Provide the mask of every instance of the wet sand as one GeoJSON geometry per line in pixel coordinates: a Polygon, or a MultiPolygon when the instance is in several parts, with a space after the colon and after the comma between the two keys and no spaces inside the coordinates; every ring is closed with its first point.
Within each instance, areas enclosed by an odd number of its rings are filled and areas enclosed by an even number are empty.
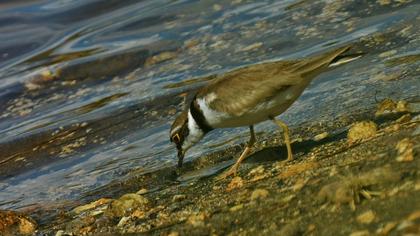
{"type": "MultiPolygon", "coordinates": [[[[99,199],[91,196],[92,202],[63,212],[61,216],[39,227],[41,232],[64,235],[79,234],[108,235],[133,233],[143,233],[149,235],[343,235],[399,235],[420,233],[420,191],[419,152],[420,148],[419,111],[391,112],[385,109],[385,113],[372,111],[340,117],[326,129],[325,126],[309,123],[299,129],[292,129],[295,161],[285,163],[286,151],[276,132],[271,135],[260,137],[255,152],[244,162],[235,178],[220,179],[220,174],[233,163],[232,158],[240,154],[241,147],[233,147],[218,153],[213,153],[188,163],[180,171],[174,167],[147,175],[133,176],[118,184],[123,186],[121,192],[114,192],[111,184],[96,194],[109,197],[99,199]],[[354,134],[355,125],[360,121],[372,121],[372,132],[365,126],[354,134]]],[[[410,101],[410,107],[418,107],[418,101],[410,101]]]]}

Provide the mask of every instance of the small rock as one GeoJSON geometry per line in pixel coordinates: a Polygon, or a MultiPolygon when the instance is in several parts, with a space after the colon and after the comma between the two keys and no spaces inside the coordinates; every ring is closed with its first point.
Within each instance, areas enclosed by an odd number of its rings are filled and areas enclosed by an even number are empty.
{"type": "Polygon", "coordinates": [[[396,109],[396,103],[391,99],[387,98],[383,100],[379,103],[376,113],[375,111],[375,116],[377,116],[392,112],[396,109]]]}
{"type": "Polygon", "coordinates": [[[85,205],[79,206],[73,209],[72,212],[76,214],[80,214],[82,212],[90,210],[98,207],[99,206],[106,204],[112,201],[112,199],[102,198],[100,199],[85,205]]]}
{"type": "Polygon", "coordinates": [[[363,122],[358,122],[352,125],[348,132],[347,139],[348,137],[348,142],[351,144],[362,140],[370,138],[375,136],[377,132],[377,126],[374,122],[370,121],[361,121],[363,122]]]}
{"type": "Polygon", "coordinates": [[[299,178],[293,186],[292,189],[295,192],[297,192],[301,190],[306,184],[308,180],[309,179],[305,179],[299,178]]]}
{"type": "Polygon", "coordinates": [[[396,54],[397,52],[397,50],[391,50],[389,51],[384,52],[380,54],[379,53],[379,57],[383,58],[388,57],[390,57],[396,54]]]}
{"type": "Polygon", "coordinates": [[[80,229],[79,228],[78,235],[86,235],[92,232],[94,229],[92,226],[88,226],[84,227],[80,229]]]}
{"type": "Polygon", "coordinates": [[[350,236],[368,236],[373,235],[367,230],[363,230],[361,231],[356,231],[351,233],[350,236]]]}
{"type": "Polygon", "coordinates": [[[140,189],[140,190],[136,192],[136,194],[141,195],[148,193],[148,190],[144,188],[140,189]]]}
{"type": "Polygon", "coordinates": [[[29,217],[17,212],[11,211],[6,211],[0,210],[0,235],[33,235],[37,227],[37,225],[34,220],[33,220],[29,217]]]}
{"type": "MultiPolygon", "coordinates": [[[[388,165],[384,167],[380,167],[364,173],[361,173],[356,176],[349,176],[340,180],[326,185],[322,187],[318,194],[318,200],[322,201],[329,201],[337,204],[341,204],[348,203],[353,210],[355,209],[355,203],[358,203],[360,199],[359,195],[363,192],[363,189],[374,185],[395,182],[399,180],[401,176],[397,172],[392,170],[388,165]]],[[[365,193],[364,197],[367,197],[366,192],[365,193]]]]}
{"type": "Polygon", "coordinates": [[[142,210],[137,209],[130,215],[133,217],[140,219],[145,219],[146,217],[146,212],[142,210]]]}
{"type": "Polygon", "coordinates": [[[390,81],[399,79],[402,75],[401,72],[397,71],[398,72],[389,72],[387,73],[381,72],[373,76],[372,79],[374,81],[390,81]]]}
{"type": "Polygon", "coordinates": [[[167,235],[170,236],[179,236],[179,233],[177,232],[171,232],[167,235]]]}
{"type": "Polygon", "coordinates": [[[411,115],[409,114],[405,114],[403,115],[399,118],[396,120],[396,122],[401,123],[409,122],[411,119],[411,115]]]}
{"type": "Polygon", "coordinates": [[[372,210],[368,210],[370,211],[365,212],[358,216],[357,217],[356,219],[359,223],[364,224],[368,224],[372,223],[375,219],[375,214],[372,210]]]}
{"type": "Polygon", "coordinates": [[[408,102],[407,101],[403,101],[401,100],[397,102],[396,107],[396,112],[406,112],[410,111],[408,102]]]}
{"type": "Polygon", "coordinates": [[[58,230],[55,235],[56,236],[64,236],[66,234],[64,230],[58,230]]]}
{"type": "Polygon", "coordinates": [[[214,4],[213,7],[214,12],[215,11],[219,11],[222,10],[222,6],[219,4],[214,4]]]}
{"type": "Polygon", "coordinates": [[[420,189],[420,181],[417,181],[415,184],[414,189],[415,191],[419,191],[420,189]]]}
{"type": "Polygon", "coordinates": [[[178,194],[180,195],[174,195],[172,199],[172,202],[178,202],[182,201],[186,199],[186,195],[182,194],[178,194]]]}
{"type": "Polygon", "coordinates": [[[117,225],[117,227],[122,227],[129,221],[131,217],[127,216],[123,216],[125,217],[122,217],[117,225]]]}
{"type": "Polygon", "coordinates": [[[328,132],[324,132],[319,134],[315,136],[314,136],[313,140],[315,141],[319,141],[326,138],[329,135],[328,132]]]}
{"type": "Polygon", "coordinates": [[[409,138],[404,138],[404,139],[398,142],[396,146],[396,148],[398,152],[398,157],[395,159],[399,162],[407,162],[412,161],[414,160],[413,153],[413,144],[409,138]]]}
{"type": "Polygon", "coordinates": [[[418,210],[410,214],[407,218],[407,220],[411,221],[415,221],[419,219],[420,219],[420,210],[418,210]]]}
{"type": "Polygon", "coordinates": [[[237,176],[238,177],[234,177],[228,185],[226,189],[227,192],[228,190],[228,192],[233,190],[234,189],[242,187],[244,185],[243,180],[241,177],[237,176]]]}
{"type": "Polygon", "coordinates": [[[136,209],[140,209],[141,210],[145,209],[149,207],[149,200],[144,197],[140,195],[132,193],[129,193],[124,195],[118,199],[113,201],[110,205],[111,206],[107,209],[107,213],[113,216],[117,217],[121,217],[125,216],[136,209]]]}
{"type": "Polygon", "coordinates": [[[265,170],[263,166],[261,165],[253,169],[249,172],[248,176],[253,177],[250,180],[250,182],[253,182],[261,180],[267,178],[269,175],[265,170]]]}
{"type": "Polygon", "coordinates": [[[241,49],[240,51],[250,51],[255,50],[261,47],[263,44],[262,42],[258,42],[253,44],[252,44],[241,49]]]}
{"type": "Polygon", "coordinates": [[[36,74],[27,82],[25,84],[26,89],[31,90],[42,88],[42,85],[46,83],[47,82],[51,81],[58,77],[58,72],[55,72],[49,69],[44,69],[44,70],[37,74],[36,74]]]}
{"type": "Polygon", "coordinates": [[[313,161],[308,161],[310,162],[299,163],[289,166],[284,170],[284,166],[281,164],[278,165],[274,168],[279,169],[281,169],[279,176],[280,179],[286,179],[296,175],[304,173],[304,172],[313,170],[317,168],[318,168],[319,164],[317,162],[313,161]]]}
{"type": "Polygon", "coordinates": [[[243,204],[239,204],[235,206],[234,206],[229,209],[231,212],[235,212],[243,208],[245,206],[243,204]]]}
{"type": "Polygon", "coordinates": [[[147,59],[145,63],[145,66],[150,66],[159,63],[169,60],[173,59],[179,54],[176,52],[166,51],[168,52],[163,52],[153,56],[147,59]]]}
{"type": "Polygon", "coordinates": [[[383,115],[388,113],[403,112],[409,112],[410,110],[410,105],[407,101],[401,100],[397,102],[396,102],[391,99],[387,98],[382,101],[379,104],[375,113],[375,116],[378,116],[383,115]]]}
{"type": "MultiPolygon", "coordinates": [[[[412,228],[416,226],[412,221],[406,220],[404,220],[400,222],[396,228],[397,231],[409,231],[414,229],[412,228]]],[[[414,235],[419,235],[417,234],[412,234],[409,236],[414,235]]]]}
{"type": "Polygon", "coordinates": [[[312,232],[316,229],[316,225],[314,224],[310,224],[309,226],[308,224],[307,231],[308,232],[312,232]]]}
{"type": "Polygon", "coordinates": [[[400,130],[401,126],[400,124],[392,124],[392,125],[385,127],[384,130],[386,132],[396,132],[396,131],[400,130]]]}
{"type": "Polygon", "coordinates": [[[377,230],[376,233],[378,235],[387,235],[397,226],[397,222],[389,222],[382,227],[377,230]]]}
{"type": "Polygon", "coordinates": [[[253,191],[251,195],[251,200],[254,201],[252,200],[262,199],[267,197],[269,193],[267,190],[263,189],[257,189],[253,191]]]}
{"type": "Polygon", "coordinates": [[[263,174],[265,170],[264,168],[265,167],[261,165],[251,170],[248,175],[250,176],[259,175],[263,174]]]}
{"type": "Polygon", "coordinates": [[[204,213],[199,213],[197,214],[192,215],[187,219],[187,223],[195,227],[202,226],[204,226],[204,221],[207,217],[208,216],[204,213]]]}
{"type": "Polygon", "coordinates": [[[377,0],[377,2],[381,5],[387,5],[391,4],[391,0],[377,0]]]}

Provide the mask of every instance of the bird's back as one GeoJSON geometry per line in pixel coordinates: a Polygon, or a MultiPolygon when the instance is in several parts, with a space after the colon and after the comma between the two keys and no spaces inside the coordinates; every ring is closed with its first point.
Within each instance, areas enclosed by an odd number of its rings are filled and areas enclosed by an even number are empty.
{"type": "MultiPolygon", "coordinates": [[[[219,76],[199,91],[196,96],[197,99],[204,99],[208,107],[213,110],[226,113],[237,116],[241,116],[254,107],[263,102],[269,100],[275,96],[280,92],[292,87],[299,87],[295,91],[302,91],[310,82],[313,78],[328,68],[329,64],[339,55],[351,48],[347,46],[320,55],[299,60],[289,60],[257,64],[237,69],[219,76]]],[[[300,92],[296,95],[300,96],[300,92]]]]}

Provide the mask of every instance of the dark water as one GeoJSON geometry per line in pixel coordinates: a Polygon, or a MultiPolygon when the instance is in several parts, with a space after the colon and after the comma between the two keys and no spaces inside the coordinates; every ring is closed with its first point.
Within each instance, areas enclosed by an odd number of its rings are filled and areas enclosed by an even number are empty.
{"type": "MultiPolygon", "coordinates": [[[[182,109],[183,93],[194,90],[206,83],[207,79],[196,79],[204,76],[260,61],[301,57],[351,43],[368,54],[364,58],[322,75],[281,118],[294,127],[305,122],[328,122],[338,115],[373,108],[378,99],[389,97],[396,99],[419,99],[420,37],[420,3],[416,1],[391,0],[373,1],[333,0],[315,1],[304,0],[260,1],[216,1],[94,0],[12,1],[0,1],[0,208],[14,209],[33,204],[49,204],[78,199],[92,190],[124,177],[133,170],[141,174],[176,164],[175,151],[169,142],[168,129],[177,111],[182,109]]],[[[187,161],[247,140],[247,128],[215,131],[189,152],[187,161]]],[[[258,133],[274,130],[270,122],[257,126],[258,133]]]]}

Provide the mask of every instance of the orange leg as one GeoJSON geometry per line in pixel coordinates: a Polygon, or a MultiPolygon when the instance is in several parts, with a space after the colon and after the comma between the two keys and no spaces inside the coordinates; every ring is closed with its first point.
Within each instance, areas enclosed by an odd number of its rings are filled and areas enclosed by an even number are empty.
{"type": "Polygon", "coordinates": [[[223,179],[231,175],[236,176],[237,171],[241,163],[244,159],[248,157],[256,140],[255,134],[254,132],[253,125],[251,125],[250,128],[250,132],[251,134],[250,139],[247,145],[237,161],[236,162],[228,171],[224,173],[221,177],[223,179]]]}

